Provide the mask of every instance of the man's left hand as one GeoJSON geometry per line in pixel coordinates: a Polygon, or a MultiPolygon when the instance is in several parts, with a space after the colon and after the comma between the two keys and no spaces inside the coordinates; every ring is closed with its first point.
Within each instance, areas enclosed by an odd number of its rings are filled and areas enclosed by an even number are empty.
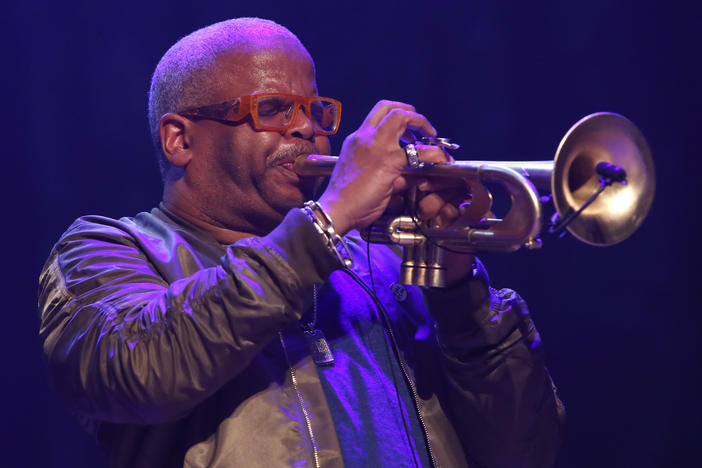
{"type": "MultiPolygon", "coordinates": [[[[417,189],[417,205],[414,210],[418,218],[426,223],[427,227],[449,228],[455,224],[464,213],[461,205],[470,200],[469,187],[461,178],[430,178],[418,177],[415,182],[417,189]]],[[[450,286],[471,275],[474,255],[455,252],[444,250],[444,263],[447,268],[447,285],[450,286]]],[[[427,162],[438,163],[454,160],[443,148],[434,146],[416,145],[421,162],[427,162]]]]}

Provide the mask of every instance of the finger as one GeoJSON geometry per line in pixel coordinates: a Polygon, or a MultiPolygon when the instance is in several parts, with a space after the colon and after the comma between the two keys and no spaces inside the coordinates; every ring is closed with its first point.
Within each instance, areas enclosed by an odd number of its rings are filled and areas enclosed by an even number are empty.
{"type": "Polygon", "coordinates": [[[392,194],[394,195],[399,194],[406,191],[408,188],[414,184],[414,182],[411,178],[403,176],[399,176],[394,179],[392,187],[392,194]]]}
{"type": "Polygon", "coordinates": [[[362,125],[370,125],[376,128],[392,109],[398,108],[412,112],[416,112],[414,106],[401,102],[386,100],[381,100],[373,107],[367,116],[362,125]]]}
{"type": "Polygon", "coordinates": [[[452,226],[459,217],[460,215],[460,210],[453,204],[448,203],[443,206],[438,215],[436,216],[435,220],[436,226],[444,228],[452,226]]]}
{"type": "Polygon", "coordinates": [[[398,108],[394,108],[383,118],[380,124],[377,128],[377,134],[380,139],[397,142],[407,129],[413,130],[424,136],[436,136],[437,132],[428,120],[421,114],[403,109],[398,108]]]}
{"type": "Polygon", "coordinates": [[[456,221],[460,218],[461,214],[460,210],[454,205],[448,203],[441,207],[441,208],[436,215],[431,217],[426,220],[429,224],[430,227],[448,228],[455,225],[456,221]]]}
{"type": "Polygon", "coordinates": [[[416,145],[416,149],[418,150],[421,162],[433,162],[435,163],[451,161],[452,157],[445,152],[444,148],[435,146],[424,145],[418,144],[420,145],[416,145]]]}
{"type": "Polygon", "coordinates": [[[447,201],[455,197],[454,191],[443,191],[428,194],[419,200],[417,208],[417,214],[420,219],[427,220],[434,218],[446,207],[445,215],[453,215],[458,216],[458,209],[447,201]]]}

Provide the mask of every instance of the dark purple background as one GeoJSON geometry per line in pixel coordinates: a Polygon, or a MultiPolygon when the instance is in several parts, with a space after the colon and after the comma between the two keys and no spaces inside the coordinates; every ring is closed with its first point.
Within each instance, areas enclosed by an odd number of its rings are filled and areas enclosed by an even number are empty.
{"type": "MultiPolygon", "coordinates": [[[[5,323],[0,354],[3,358],[3,466],[99,466],[96,448],[49,390],[37,337],[36,286],[38,273],[54,241],[75,218],[83,214],[132,215],[159,202],[161,186],[146,123],[146,95],[153,66],[173,41],[197,28],[230,17],[253,15],[272,18],[294,30],[316,59],[320,93],[344,101],[343,136],[354,130],[377,99],[388,98],[413,103],[439,130],[462,144],[458,159],[551,159],[562,135],[580,117],[599,110],[617,111],[634,120],[650,141],[657,168],[657,192],[652,211],[640,230],[627,242],[606,250],[582,245],[572,239],[548,240],[542,251],[484,257],[495,285],[516,288],[527,300],[547,346],[549,367],[568,409],[567,434],[558,467],[694,466],[702,420],[697,385],[702,367],[699,340],[701,320],[696,295],[698,247],[693,245],[699,171],[698,137],[693,143],[693,131],[700,123],[699,65],[702,9],[699,2],[593,0],[585,2],[379,2],[258,2],[259,8],[232,1],[201,3],[176,1],[124,1],[110,8],[99,2],[27,2],[4,7],[3,132],[6,213],[3,224],[5,323]]],[[[343,135],[332,142],[338,152],[343,135]]]]}

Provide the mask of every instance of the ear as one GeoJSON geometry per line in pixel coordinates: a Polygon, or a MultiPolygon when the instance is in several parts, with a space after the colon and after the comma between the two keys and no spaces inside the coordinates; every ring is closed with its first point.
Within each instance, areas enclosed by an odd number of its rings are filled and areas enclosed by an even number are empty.
{"type": "Polygon", "coordinates": [[[192,122],[188,119],[180,115],[172,113],[168,113],[161,117],[159,124],[159,132],[163,153],[171,164],[177,167],[183,168],[188,165],[192,158],[191,146],[190,145],[192,122]]]}

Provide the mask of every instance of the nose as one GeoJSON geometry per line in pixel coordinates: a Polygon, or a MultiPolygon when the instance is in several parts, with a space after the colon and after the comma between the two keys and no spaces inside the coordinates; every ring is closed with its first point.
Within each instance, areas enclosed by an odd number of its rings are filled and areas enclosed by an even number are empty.
{"type": "Polygon", "coordinates": [[[314,126],[311,120],[304,110],[304,108],[301,104],[297,109],[295,119],[291,126],[285,131],[286,135],[297,138],[311,140],[315,137],[316,131],[314,126]]]}

